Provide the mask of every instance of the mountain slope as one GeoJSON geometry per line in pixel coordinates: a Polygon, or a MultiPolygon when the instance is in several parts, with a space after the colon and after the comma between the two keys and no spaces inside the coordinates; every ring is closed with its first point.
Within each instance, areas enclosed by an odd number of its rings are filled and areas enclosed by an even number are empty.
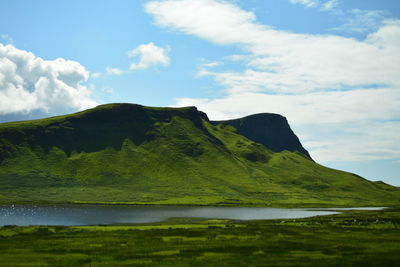
{"type": "Polygon", "coordinates": [[[0,124],[0,203],[26,202],[75,203],[141,203],[164,204],[223,204],[246,205],[310,205],[314,206],[331,205],[397,205],[400,201],[399,189],[382,183],[374,183],[352,174],[330,169],[317,164],[301,153],[288,151],[274,152],[262,144],[249,140],[230,124],[210,122],[205,114],[193,107],[181,108],[153,108],[130,104],[110,104],[74,114],[39,120],[0,124]]]}
{"type": "Polygon", "coordinates": [[[249,139],[262,144],[274,152],[280,152],[286,150],[294,152],[297,151],[305,155],[311,159],[311,158],[307,150],[303,147],[298,138],[291,129],[285,117],[277,114],[265,113],[260,114],[256,114],[237,119],[221,121],[212,121],[211,123],[215,125],[220,124],[230,125],[237,129],[238,133],[248,138],[249,139]]]}

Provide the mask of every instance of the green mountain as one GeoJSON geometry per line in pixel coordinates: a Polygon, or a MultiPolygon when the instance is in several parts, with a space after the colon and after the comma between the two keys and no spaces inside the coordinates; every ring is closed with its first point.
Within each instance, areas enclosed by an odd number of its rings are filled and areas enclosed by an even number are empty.
{"type": "Polygon", "coordinates": [[[0,203],[110,203],[230,205],[311,206],[355,206],[398,205],[400,201],[400,189],[380,182],[371,182],[356,175],[324,167],[314,162],[290,129],[285,118],[271,114],[261,114],[225,122],[210,122],[205,114],[194,107],[178,108],[158,108],[129,104],[108,104],[74,114],[44,119],[0,124],[0,203]]]}

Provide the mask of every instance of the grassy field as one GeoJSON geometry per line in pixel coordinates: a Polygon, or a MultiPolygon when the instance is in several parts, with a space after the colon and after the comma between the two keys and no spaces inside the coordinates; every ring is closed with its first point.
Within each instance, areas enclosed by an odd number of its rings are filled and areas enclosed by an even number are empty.
{"type": "Polygon", "coordinates": [[[242,222],[238,221],[182,219],[176,219],[157,224],[106,226],[59,227],[22,227],[8,226],[0,228],[0,266],[7,266],[216,266],[398,266],[400,259],[400,208],[381,211],[350,211],[337,215],[298,219],[242,222]]]}

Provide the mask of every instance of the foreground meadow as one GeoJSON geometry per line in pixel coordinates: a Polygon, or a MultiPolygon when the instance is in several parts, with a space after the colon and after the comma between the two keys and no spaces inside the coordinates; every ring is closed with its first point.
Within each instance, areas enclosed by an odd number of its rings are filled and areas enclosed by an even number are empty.
{"type": "Polygon", "coordinates": [[[316,217],[303,219],[256,221],[245,222],[241,221],[185,219],[175,219],[164,223],[135,225],[93,226],[71,227],[40,226],[25,227],[7,226],[0,228],[0,266],[180,266],[310,266],[396,266],[400,261],[400,209],[390,209],[382,211],[350,211],[337,215],[316,217]]]}

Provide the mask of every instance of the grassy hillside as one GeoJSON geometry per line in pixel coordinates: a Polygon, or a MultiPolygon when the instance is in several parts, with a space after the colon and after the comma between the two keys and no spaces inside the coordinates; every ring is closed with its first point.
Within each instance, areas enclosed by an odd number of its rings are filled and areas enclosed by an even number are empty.
{"type": "Polygon", "coordinates": [[[127,203],[150,204],[241,205],[302,206],[341,206],[398,205],[400,201],[400,189],[381,183],[374,183],[352,174],[327,168],[317,164],[299,152],[282,151],[277,153],[240,135],[233,126],[222,124],[212,125],[205,114],[193,107],[183,108],[152,108],[129,104],[110,104],[75,114],[39,120],[0,124],[0,203],[62,203],[127,203]]]}

